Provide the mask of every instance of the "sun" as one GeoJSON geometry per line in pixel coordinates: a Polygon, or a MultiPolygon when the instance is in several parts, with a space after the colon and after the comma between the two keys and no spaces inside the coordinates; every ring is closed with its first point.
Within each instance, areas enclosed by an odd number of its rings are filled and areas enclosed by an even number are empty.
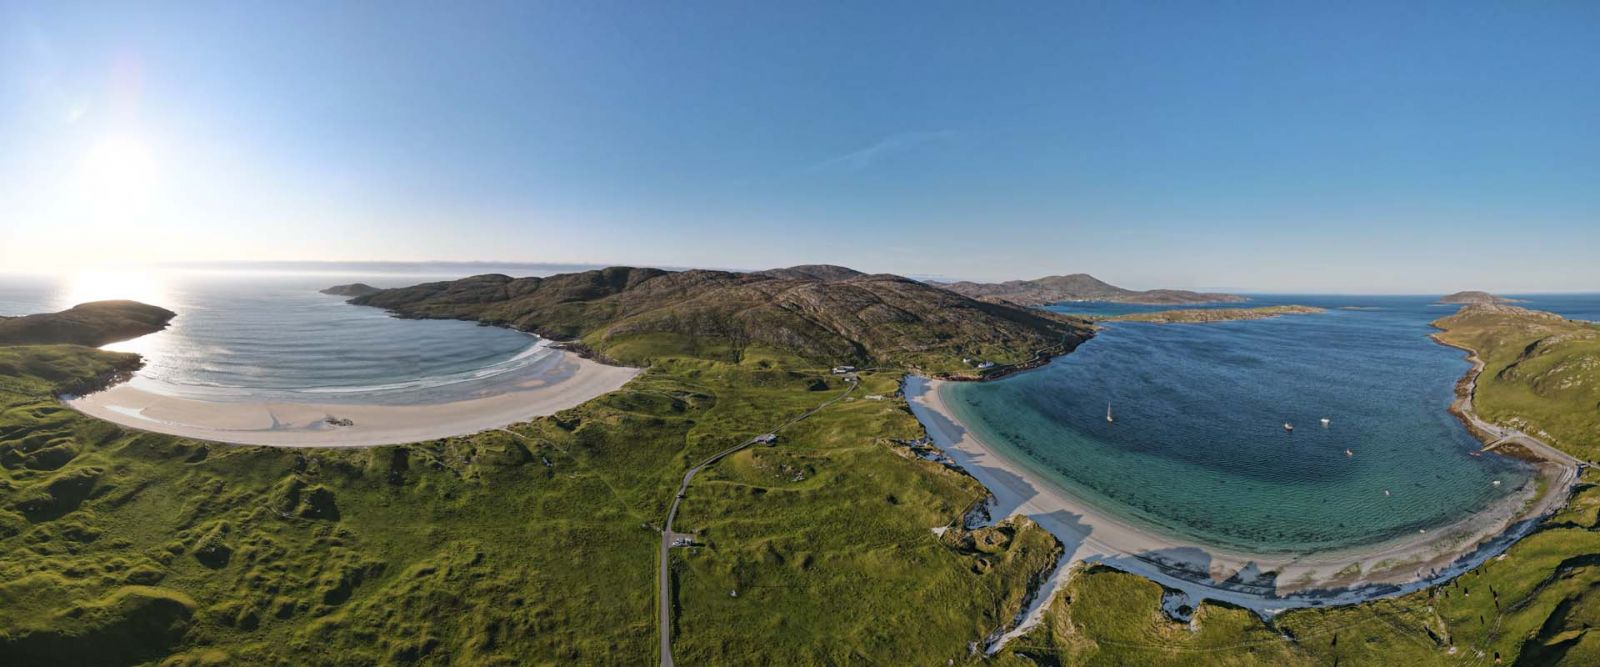
{"type": "Polygon", "coordinates": [[[161,180],[160,164],[150,143],[137,135],[110,135],[94,143],[84,157],[81,169],[81,195],[97,209],[115,215],[137,213],[148,207],[154,199],[161,180]]]}
{"type": "Polygon", "coordinates": [[[58,309],[63,309],[87,302],[106,300],[134,300],[153,305],[162,305],[171,301],[165,283],[150,271],[133,269],[84,270],[69,277],[58,297],[58,309]]]}

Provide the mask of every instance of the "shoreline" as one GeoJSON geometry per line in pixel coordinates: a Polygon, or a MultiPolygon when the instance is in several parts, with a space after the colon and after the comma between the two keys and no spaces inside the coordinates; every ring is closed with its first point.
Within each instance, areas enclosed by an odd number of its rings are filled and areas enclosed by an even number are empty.
{"type": "Polygon", "coordinates": [[[479,433],[559,412],[616,390],[641,373],[642,369],[602,364],[566,350],[556,349],[557,359],[554,364],[538,364],[495,384],[496,391],[433,403],[401,405],[326,402],[212,401],[161,394],[123,383],[81,397],[62,396],[63,403],[81,413],[128,428],[227,444],[290,447],[367,447],[410,443],[479,433]]]}
{"type": "Polygon", "coordinates": [[[1235,605],[1268,617],[1291,608],[1344,605],[1408,593],[1448,581],[1500,553],[1538,526],[1540,520],[1566,503],[1578,469],[1562,460],[1536,464],[1536,474],[1548,483],[1541,494],[1535,482],[1529,492],[1510,497],[1460,521],[1419,536],[1402,537],[1385,543],[1305,554],[1251,554],[1220,548],[1141,526],[1075,496],[977,437],[955,417],[940,395],[941,380],[907,376],[905,396],[914,416],[922,423],[932,442],[992,493],[986,506],[989,523],[1024,515],[1059,538],[1067,551],[1013,626],[987,647],[991,653],[1038,623],[1051,600],[1079,564],[1097,564],[1144,576],[1170,590],[1165,609],[1193,608],[1202,598],[1235,605]]]}

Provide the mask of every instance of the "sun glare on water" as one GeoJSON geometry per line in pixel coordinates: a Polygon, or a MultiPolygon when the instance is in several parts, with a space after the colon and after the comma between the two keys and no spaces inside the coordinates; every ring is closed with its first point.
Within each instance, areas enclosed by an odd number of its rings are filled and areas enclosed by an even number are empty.
{"type": "Polygon", "coordinates": [[[132,300],[163,307],[169,299],[162,281],[148,271],[134,270],[110,270],[106,271],[86,271],[70,276],[67,280],[58,302],[59,309],[65,309],[86,302],[108,300],[132,300]]]}

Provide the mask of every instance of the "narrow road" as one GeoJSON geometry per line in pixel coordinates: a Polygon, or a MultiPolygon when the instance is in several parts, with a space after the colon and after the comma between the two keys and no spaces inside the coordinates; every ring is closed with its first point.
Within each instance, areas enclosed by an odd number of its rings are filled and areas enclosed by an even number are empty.
{"type": "MultiPolygon", "coordinates": [[[[677,490],[662,528],[658,580],[659,589],[660,667],[673,667],[674,662],[671,651],[671,601],[670,550],[675,539],[692,535],[673,533],[672,526],[689,484],[697,473],[727,456],[759,442],[759,435],[712,455],[688,470],[677,490]]],[[[774,434],[791,425],[807,418],[827,407],[845,398],[859,386],[859,380],[854,373],[844,378],[849,385],[844,392],[771,429],[767,433],[774,434]]]]}
{"type": "Polygon", "coordinates": [[[1520,444],[1536,454],[1550,460],[1560,462],[1575,467],[1589,465],[1587,461],[1577,458],[1550,445],[1535,437],[1516,429],[1498,426],[1480,418],[1474,410],[1473,402],[1478,378],[1485,366],[1485,362],[1472,350],[1468,349],[1468,359],[1473,366],[1463,392],[1458,397],[1457,410],[1472,426],[1491,436],[1491,440],[1481,450],[1491,451],[1503,444],[1510,443],[1520,444]]]}

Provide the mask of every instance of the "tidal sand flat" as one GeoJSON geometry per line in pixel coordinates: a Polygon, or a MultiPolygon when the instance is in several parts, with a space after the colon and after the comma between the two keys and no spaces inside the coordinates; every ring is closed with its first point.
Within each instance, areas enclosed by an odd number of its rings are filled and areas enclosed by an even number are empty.
{"type": "Polygon", "coordinates": [[[554,351],[544,362],[527,366],[493,385],[456,400],[424,404],[324,403],[245,401],[212,401],[162,394],[130,384],[119,385],[98,393],[67,400],[70,406],[92,416],[133,428],[204,440],[238,444],[315,447],[355,447],[414,442],[479,432],[559,412],[620,388],[641,370],[600,364],[565,351],[554,351]]]}

